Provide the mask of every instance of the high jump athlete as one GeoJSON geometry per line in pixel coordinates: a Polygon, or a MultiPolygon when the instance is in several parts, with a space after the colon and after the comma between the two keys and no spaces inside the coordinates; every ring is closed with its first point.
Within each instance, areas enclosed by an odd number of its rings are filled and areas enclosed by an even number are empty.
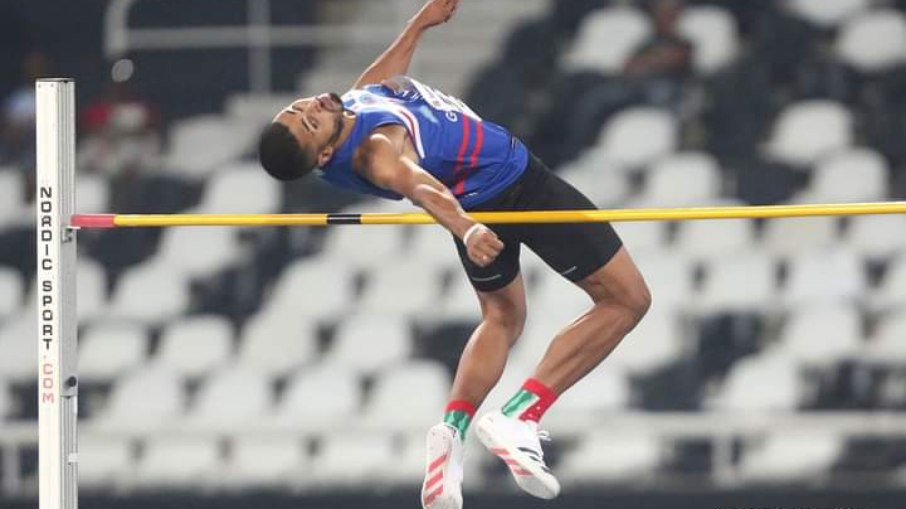
{"type": "Polygon", "coordinates": [[[460,0],[429,0],[408,23],[396,40],[364,72],[345,95],[330,93],[298,99],[279,112],[259,138],[259,155],[262,166],[273,177],[285,181],[301,178],[317,169],[322,179],[338,186],[389,199],[410,199],[452,233],[462,264],[479,297],[482,319],[463,350],[442,421],[428,431],[426,475],[422,488],[422,504],[425,509],[458,509],[462,507],[463,440],[476,410],[502,375],[509,351],[522,332],[526,316],[525,290],[519,263],[520,244],[530,247],[554,270],[586,292],[591,300],[590,309],[560,330],[533,372],[504,407],[485,414],[476,424],[476,434],[489,451],[506,462],[518,486],[535,497],[556,498],[561,488],[545,462],[538,435],[538,422],[557,397],[597,366],[645,315],[651,299],[646,283],[612,227],[605,223],[487,226],[470,219],[469,211],[595,209],[594,203],[551,171],[503,127],[483,120],[463,102],[404,75],[423,32],[452,18],[460,0]]]}

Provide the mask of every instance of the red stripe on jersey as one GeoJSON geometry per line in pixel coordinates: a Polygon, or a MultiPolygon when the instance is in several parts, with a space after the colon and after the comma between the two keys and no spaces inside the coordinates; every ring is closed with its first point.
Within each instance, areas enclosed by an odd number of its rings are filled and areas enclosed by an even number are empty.
{"type": "Polygon", "coordinates": [[[482,148],[484,136],[482,123],[479,121],[475,121],[476,129],[476,138],[475,145],[470,156],[470,165],[464,169],[462,177],[458,180],[457,187],[458,194],[463,194],[465,189],[465,183],[468,177],[470,170],[474,170],[477,166],[477,162],[478,156],[482,148]]]}
{"type": "Polygon", "coordinates": [[[462,141],[458,152],[453,174],[456,184],[454,190],[454,194],[458,195],[463,193],[464,188],[464,182],[460,175],[463,169],[463,165],[465,161],[465,156],[470,140],[470,131],[468,117],[465,115],[461,115],[463,128],[462,141]]]}

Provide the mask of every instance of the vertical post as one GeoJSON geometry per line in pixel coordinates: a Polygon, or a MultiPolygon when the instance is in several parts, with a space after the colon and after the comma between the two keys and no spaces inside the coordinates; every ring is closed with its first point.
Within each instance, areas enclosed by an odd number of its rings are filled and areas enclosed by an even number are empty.
{"type": "Polygon", "coordinates": [[[270,0],[247,0],[247,28],[249,35],[248,45],[250,92],[258,94],[265,94],[271,92],[272,87],[271,44],[270,31],[271,27],[270,12],[270,0]]]}
{"type": "Polygon", "coordinates": [[[74,82],[70,79],[44,79],[36,82],[36,149],[37,157],[36,206],[37,243],[38,375],[39,437],[39,509],[77,509],[77,437],[76,316],[75,287],[76,237],[69,225],[74,206],[75,110],[74,82]]]}

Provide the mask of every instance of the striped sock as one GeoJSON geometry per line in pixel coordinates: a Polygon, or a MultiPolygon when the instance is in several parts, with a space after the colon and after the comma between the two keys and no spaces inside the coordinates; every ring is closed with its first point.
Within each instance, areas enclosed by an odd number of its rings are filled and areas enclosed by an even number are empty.
{"type": "Polygon", "coordinates": [[[452,426],[458,430],[461,440],[465,440],[467,430],[475,413],[476,409],[471,403],[461,400],[454,400],[449,402],[445,408],[443,422],[452,426]]]}
{"type": "Polygon", "coordinates": [[[534,378],[529,378],[524,383],[522,387],[502,408],[502,413],[508,417],[516,417],[521,420],[538,422],[547,410],[557,399],[557,395],[549,388],[534,378]]]}

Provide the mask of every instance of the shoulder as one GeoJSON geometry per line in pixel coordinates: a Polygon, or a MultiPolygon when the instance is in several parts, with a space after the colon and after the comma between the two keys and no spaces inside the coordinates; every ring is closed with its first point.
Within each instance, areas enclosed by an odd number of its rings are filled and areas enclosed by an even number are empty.
{"type": "Polygon", "coordinates": [[[372,153],[376,150],[383,149],[389,146],[401,151],[407,137],[407,133],[405,129],[402,125],[394,124],[380,126],[374,129],[364,136],[357,147],[356,154],[368,154],[372,153]]]}

